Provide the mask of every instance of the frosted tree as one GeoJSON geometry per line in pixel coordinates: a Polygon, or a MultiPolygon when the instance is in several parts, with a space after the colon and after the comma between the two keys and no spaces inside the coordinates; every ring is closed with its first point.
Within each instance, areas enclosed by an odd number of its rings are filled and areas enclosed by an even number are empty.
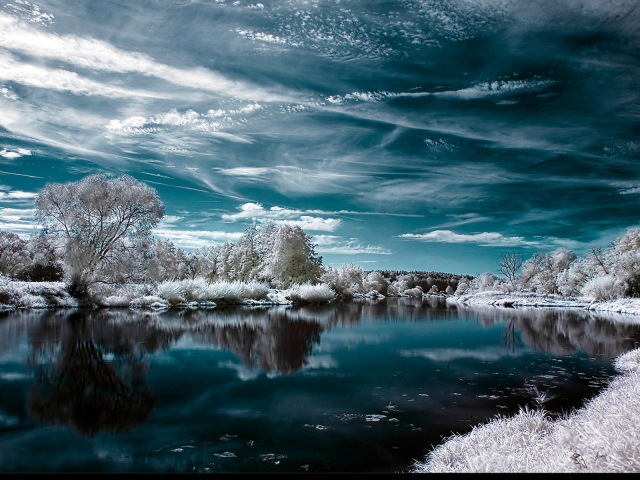
{"type": "Polygon", "coordinates": [[[66,266],[70,293],[77,297],[86,297],[88,293],[88,286],[94,281],[99,269],[108,259],[112,258],[128,238],[149,236],[152,229],[164,215],[164,208],[155,189],[127,175],[122,175],[116,178],[108,178],[104,175],[92,175],[76,182],[47,184],[39,193],[35,203],[37,220],[44,226],[46,233],[64,238],[66,242],[66,266]]]}
{"type": "Polygon", "coordinates": [[[258,267],[260,260],[258,241],[259,233],[257,227],[251,226],[245,231],[240,239],[233,244],[228,261],[230,265],[229,277],[234,280],[248,281],[252,276],[256,267],[258,267]]]}
{"type": "Polygon", "coordinates": [[[263,230],[263,251],[267,254],[261,259],[261,263],[257,270],[258,276],[263,279],[269,281],[278,288],[285,288],[295,283],[301,284],[306,282],[317,283],[319,276],[323,273],[322,258],[317,255],[311,237],[298,226],[292,225],[284,225],[276,229],[271,228],[263,230]]]}
{"type": "Polygon", "coordinates": [[[23,280],[25,276],[28,276],[31,260],[28,249],[28,242],[24,240],[14,233],[4,231],[0,231],[0,273],[15,279],[23,280]]]}

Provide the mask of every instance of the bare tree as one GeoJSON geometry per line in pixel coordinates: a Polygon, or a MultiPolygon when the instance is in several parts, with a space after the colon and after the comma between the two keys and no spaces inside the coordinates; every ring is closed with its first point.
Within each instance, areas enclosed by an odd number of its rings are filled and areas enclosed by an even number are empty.
{"type": "Polygon", "coordinates": [[[66,239],[66,260],[67,274],[70,280],[70,293],[77,297],[85,297],[88,292],[88,285],[93,281],[97,271],[102,264],[122,248],[127,238],[138,237],[148,237],[152,229],[164,215],[164,208],[155,189],[127,175],[122,175],[116,178],[108,178],[104,175],[92,175],[76,182],[48,184],[40,191],[36,200],[36,216],[48,234],[60,236],[66,239]]]}
{"type": "Polygon", "coordinates": [[[498,271],[506,277],[509,283],[513,284],[516,278],[517,273],[523,263],[522,258],[521,260],[516,252],[510,252],[508,253],[502,254],[500,262],[498,262],[499,267],[498,271]]]}

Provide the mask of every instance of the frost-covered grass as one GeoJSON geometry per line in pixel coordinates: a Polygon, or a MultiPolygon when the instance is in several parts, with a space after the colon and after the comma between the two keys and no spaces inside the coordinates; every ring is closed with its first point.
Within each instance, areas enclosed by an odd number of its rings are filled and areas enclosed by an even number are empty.
{"type": "MultiPolygon", "coordinates": [[[[209,282],[202,278],[191,280],[168,280],[157,285],[145,284],[109,285],[97,283],[90,287],[91,302],[100,307],[111,307],[165,309],[173,306],[193,308],[211,308],[219,304],[280,305],[326,303],[336,298],[335,292],[326,284],[313,285],[306,283],[301,285],[295,284],[286,290],[272,290],[267,283],[252,280],[248,282],[234,281],[225,281],[209,282]]],[[[0,277],[0,308],[73,308],[79,306],[78,301],[69,295],[64,282],[27,282],[13,281],[5,277],[0,277]]]]}
{"type": "Polygon", "coordinates": [[[73,308],[78,306],[78,302],[74,298],[69,295],[63,282],[35,282],[13,281],[1,275],[0,280],[0,309],[29,308],[73,308]]]}
{"type": "Polygon", "coordinates": [[[622,298],[604,301],[591,301],[587,298],[568,298],[560,295],[546,294],[538,294],[530,292],[521,292],[507,293],[500,291],[484,291],[471,294],[447,297],[447,303],[452,304],[456,303],[471,306],[514,307],[539,307],[584,309],[599,312],[605,312],[640,315],[640,298],[622,298]]]}
{"type": "Polygon", "coordinates": [[[619,356],[614,365],[622,374],[614,379],[605,391],[590,401],[581,409],[563,418],[555,420],[549,418],[544,411],[522,411],[513,418],[499,417],[487,424],[475,427],[472,432],[464,436],[454,435],[428,455],[425,462],[415,462],[412,471],[420,473],[435,472],[600,472],[623,473],[640,472],[640,416],[637,409],[640,404],[640,348],[619,356]]]}
{"type": "Polygon", "coordinates": [[[318,304],[330,302],[336,298],[336,294],[328,284],[324,283],[313,285],[309,283],[307,283],[300,285],[293,285],[283,293],[285,297],[295,303],[306,304],[318,304]]]}

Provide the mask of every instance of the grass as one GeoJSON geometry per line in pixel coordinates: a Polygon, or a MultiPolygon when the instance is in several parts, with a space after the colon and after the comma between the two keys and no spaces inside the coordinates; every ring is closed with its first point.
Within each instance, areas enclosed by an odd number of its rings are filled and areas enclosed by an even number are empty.
{"type": "MultiPolygon", "coordinates": [[[[477,426],[468,435],[454,435],[428,455],[425,462],[415,462],[411,470],[417,473],[524,472],[623,473],[640,472],[640,415],[637,410],[640,403],[640,349],[635,349],[617,358],[614,366],[621,372],[602,393],[590,401],[582,408],[562,418],[553,420],[541,408],[537,410],[522,410],[513,418],[499,417],[484,425],[477,426]]],[[[539,393],[540,405],[546,400],[543,393],[539,393]]]]}

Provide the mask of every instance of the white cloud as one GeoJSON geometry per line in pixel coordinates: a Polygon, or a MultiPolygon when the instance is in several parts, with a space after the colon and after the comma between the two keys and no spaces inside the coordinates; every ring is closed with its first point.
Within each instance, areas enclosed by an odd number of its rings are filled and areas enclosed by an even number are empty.
{"type": "Polygon", "coordinates": [[[27,200],[36,198],[38,194],[33,192],[28,192],[17,190],[12,190],[7,192],[3,191],[0,191],[0,201],[24,200],[27,200]]]}
{"type": "Polygon", "coordinates": [[[167,226],[154,229],[153,233],[156,237],[169,239],[177,246],[183,248],[197,248],[227,241],[237,241],[242,235],[242,233],[218,231],[190,230],[178,230],[167,226]]]}
{"type": "Polygon", "coordinates": [[[365,254],[388,255],[392,254],[393,252],[380,246],[376,246],[368,245],[364,246],[358,243],[356,238],[352,238],[348,240],[343,240],[341,236],[327,235],[314,235],[312,241],[317,245],[316,250],[318,253],[341,254],[365,254]]]}
{"type": "Polygon", "coordinates": [[[239,118],[238,115],[249,114],[263,108],[258,104],[250,104],[239,109],[226,111],[220,110],[215,112],[211,110],[206,114],[201,114],[191,109],[181,113],[175,108],[167,112],[148,117],[138,116],[132,116],[122,120],[114,119],[106,125],[106,129],[112,133],[131,136],[150,135],[174,130],[178,127],[197,132],[203,132],[222,139],[238,143],[253,143],[249,137],[219,131],[224,127],[246,123],[246,118],[239,118]],[[218,111],[223,113],[217,115],[218,111]],[[212,121],[211,117],[217,119],[212,121]]]}
{"type": "Polygon", "coordinates": [[[333,231],[342,223],[342,219],[330,218],[323,218],[314,216],[306,215],[306,211],[285,208],[274,206],[268,210],[264,208],[262,204],[256,203],[245,203],[239,207],[240,212],[233,214],[222,214],[223,220],[234,222],[238,220],[250,220],[261,223],[273,223],[279,225],[289,224],[298,226],[304,230],[310,230],[333,231]]]}
{"type": "MultiPolygon", "coordinates": [[[[342,222],[342,220],[333,218],[325,218],[306,216],[302,216],[297,220],[273,220],[273,223],[280,225],[284,225],[286,224],[298,226],[304,230],[334,231],[342,222]]],[[[258,219],[257,220],[262,223],[270,222],[270,219],[258,219]]]]}
{"type": "Polygon", "coordinates": [[[31,3],[25,0],[16,0],[14,3],[5,5],[4,8],[8,11],[17,16],[32,23],[47,26],[55,22],[54,16],[52,14],[48,14],[41,11],[39,6],[31,3]]]}
{"type": "Polygon", "coordinates": [[[469,243],[478,244],[482,246],[529,246],[540,245],[539,241],[528,241],[523,237],[514,236],[512,237],[506,237],[499,233],[495,232],[485,232],[474,234],[458,234],[448,230],[436,230],[431,232],[423,234],[402,234],[397,237],[401,238],[417,240],[428,242],[447,243],[469,243]]]}
{"type": "Polygon", "coordinates": [[[18,158],[22,156],[28,156],[32,155],[31,151],[27,149],[18,148],[13,151],[5,149],[1,150],[0,151],[0,156],[5,157],[3,158],[13,159],[18,158]]]}
{"type": "Polygon", "coordinates": [[[538,78],[531,80],[519,80],[499,81],[485,82],[468,88],[457,90],[432,93],[434,96],[462,100],[473,100],[498,96],[505,95],[517,92],[530,91],[538,91],[546,88],[556,83],[555,81],[538,78]]]}
{"type": "Polygon", "coordinates": [[[0,208],[0,230],[10,231],[20,234],[26,234],[31,233],[39,227],[34,219],[35,209],[6,208],[0,208]]]}
{"type": "MultiPolygon", "coordinates": [[[[77,73],[59,69],[54,69],[20,62],[10,55],[0,53],[0,80],[16,82],[33,87],[73,93],[80,95],[98,95],[112,97],[158,97],[157,95],[147,92],[114,87],[79,76],[77,73]]],[[[0,40],[2,35],[2,22],[0,22],[0,40]]]]}
{"type": "MultiPolygon", "coordinates": [[[[147,76],[153,76],[177,85],[214,92],[228,96],[258,99],[266,101],[289,101],[285,97],[267,92],[257,86],[231,80],[214,71],[202,68],[184,69],[176,68],[157,62],[146,54],[118,49],[109,43],[91,38],[84,38],[73,35],[58,35],[36,29],[0,12],[0,47],[30,55],[67,62],[81,68],[120,73],[137,73],[147,76]]],[[[73,80],[72,72],[63,72],[69,74],[65,81],[73,80]]],[[[60,80],[65,80],[59,72],[60,80]]],[[[29,80],[25,76],[22,80],[29,80]]]]}
{"type": "Polygon", "coordinates": [[[517,92],[542,90],[556,83],[555,81],[537,78],[530,80],[504,80],[480,83],[471,87],[457,90],[438,92],[391,92],[387,91],[365,92],[355,92],[343,95],[338,95],[327,97],[325,101],[335,105],[341,105],[350,101],[357,102],[379,102],[386,99],[401,98],[417,98],[431,96],[461,100],[471,100],[501,96],[517,92]]]}

